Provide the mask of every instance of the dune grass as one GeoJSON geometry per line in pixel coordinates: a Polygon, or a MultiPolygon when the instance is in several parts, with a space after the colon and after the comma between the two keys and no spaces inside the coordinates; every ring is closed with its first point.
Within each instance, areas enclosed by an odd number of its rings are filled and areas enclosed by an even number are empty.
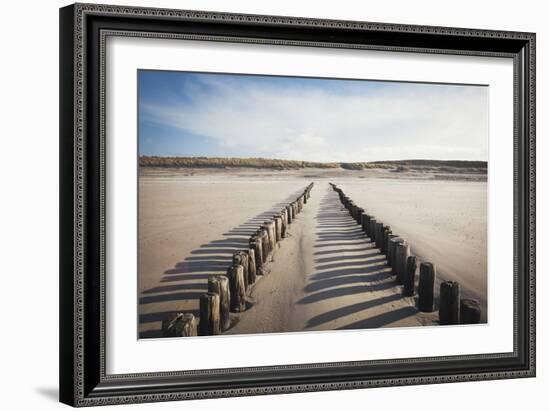
{"type": "Polygon", "coordinates": [[[316,168],[323,169],[336,169],[340,168],[348,170],[381,169],[388,169],[396,172],[429,170],[448,172],[487,172],[487,161],[435,160],[427,160],[423,159],[411,160],[365,162],[319,162],[258,158],[212,157],[172,157],[150,156],[140,156],[139,161],[140,167],[187,168],[252,168],[263,169],[286,170],[316,168]]]}

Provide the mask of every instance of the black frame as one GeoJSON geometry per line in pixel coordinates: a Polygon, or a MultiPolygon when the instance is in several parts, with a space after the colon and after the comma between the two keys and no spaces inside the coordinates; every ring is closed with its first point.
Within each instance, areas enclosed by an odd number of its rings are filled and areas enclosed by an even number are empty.
{"type": "Polygon", "coordinates": [[[60,401],[71,405],[80,406],[311,391],[525,377],[535,377],[535,34],[528,33],[297,18],[83,4],[76,4],[60,9],[60,370],[60,401]],[[123,375],[106,375],[104,336],[105,317],[104,294],[104,130],[104,40],[108,35],[123,35],[172,38],[196,38],[207,40],[434,53],[511,57],[514,64],[514,352],[461,356],[298,365],[123,375]]]}

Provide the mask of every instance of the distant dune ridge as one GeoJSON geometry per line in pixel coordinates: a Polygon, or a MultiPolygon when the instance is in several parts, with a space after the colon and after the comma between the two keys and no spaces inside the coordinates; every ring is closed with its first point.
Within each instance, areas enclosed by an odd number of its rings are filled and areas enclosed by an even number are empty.
{"type": "Polygon", "coordinates": [[[461,173],[465,172],[487,174],[487,161],[441,160],[413,159],[412,160],[361,162],[318,162],[291,160],[256,158],[210,157],[172,157],[150,156],[140,156],[138,165],[145,167],[188,168],[253,168],[277,170],[286,170],[316,168],[321,169],[344,169],[349,170],[384,169],[399,172],[411,170],[423,170],[453,172],[461,173]]]}

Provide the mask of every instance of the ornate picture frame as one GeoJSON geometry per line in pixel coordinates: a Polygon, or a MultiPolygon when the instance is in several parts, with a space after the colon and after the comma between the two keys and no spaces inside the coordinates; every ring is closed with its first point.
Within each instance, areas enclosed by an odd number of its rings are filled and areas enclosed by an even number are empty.
{"type": "Polygon", "coordinates": [[[84,406],[361,388],[529,377],[535,377],[535,34],[531,33],[300,18],[84,4],[74,4],[60,10],[60,295],[60,400],[74,406],[84,406]],[[114,374],[106,373],[106,358],[109,354],[106,342],[106,254],[105,234],[108,229],[105,205],[106,191],[106,118],[105,95],[108,82],[106,68],[106,40],[112,36],[163,39],[186,39],[221,42],[364,50],[456,56],[476,56],[511,59],[513,63],[513,106],[514,217],[513,295],[513,351],[504,352],[413,358],[363,360],[249,367],[114,374]]]}

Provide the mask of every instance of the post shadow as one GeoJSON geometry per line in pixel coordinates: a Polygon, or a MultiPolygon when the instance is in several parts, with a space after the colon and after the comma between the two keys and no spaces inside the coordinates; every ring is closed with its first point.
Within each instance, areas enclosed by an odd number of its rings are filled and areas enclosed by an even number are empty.
{"type": "Polygon", "coordinates": [[[316,241],[314,245],[315,269],[308,277],[308,282],[304,288],[306,295],[296,302],[299,304],[317,304],[332,300],[331,305],[344,303],[339,307],[307,319],[305,329],[313,328],[350,315],[361,318],[363,311],[365,318],[338,329],[363,328],[377,328],[416,314],[417,309],[407,306],[393,311],[390,304],[402,298],[401,292],[396,287],[391,275],[391,270],[386,262],[386,258],[343,206],[335,192],[328,188],[316,216],[316,241]],[[378,307],[383,308],[389,311],[371,317],[366,311],[378,307]],[[387,295],[373,299],[371,292],[388,291],[387,295]],[[357,295],[365,294],[365,300],[357,303],[357,295]]]}
{"type": "MultiPolygon", "coordinates": [[[[141,294],[138,300],[140,306],[151,304],[184,301],[194,301],[197,309],[185,310],[198,316],[198,308],[199,299],[207,290],[207,280],[210,275],[224,275],[231,263],[233,254],[237,251],[247,248],[250,235],[256,231],[264,222],[272,217],[302,193],[303,188],[292,193],[284,200],[275,204],[265,211],[253,217],[245,222],[223,234],[223,238],[214,240],[192,251],[190,255],[164,272],[159,285],[145,290],[141,294]]],[[[140,313],[138,319],[139,324],[148,324],[154,322],[160,322],[170,314],[179,311],[175,309],[140,313]]],[[[151,330],[139,332],[140,338],[160,338],[160,324],[157,330],[151,330]]]]}

